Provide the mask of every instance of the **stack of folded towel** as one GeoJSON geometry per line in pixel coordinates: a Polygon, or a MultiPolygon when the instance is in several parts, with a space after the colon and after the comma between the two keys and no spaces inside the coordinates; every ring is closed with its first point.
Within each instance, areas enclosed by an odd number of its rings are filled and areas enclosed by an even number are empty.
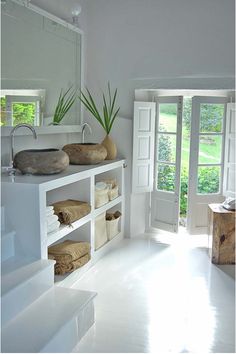
{"type": "Polygon", "coordinates": [[[62,275],[68,272],[71,272],[78,268],[82,267],[85,264],[90,260],[90,244],[87,242],[81,242],[66,240],[65,242],[59,243],[48,248],[48,258],[56,261],[55,268],[55,275],[62,275]]]}
{"type": "Polygon", "coordinates": [[[59,229],[60,225],[60,222],[58,220],[58,216],[54,214],[54,207],[52,206],[47,206],[46,209],[46,213],[47,229],[47,233],[55,232],[55,231],[59,229]]]}
{"type": "Polygon", "coordinates": [[[70,200],[65,200],[56,202],[51,205],[54,207],[54,213],[58,216],[60,223],[68,225],[71,225],[74,221],[78,220],[83,217],[90,213],[91,209],[91,207],[87,202],[83,202],[78,200],[74,200],[68,199],[70,200]]]}

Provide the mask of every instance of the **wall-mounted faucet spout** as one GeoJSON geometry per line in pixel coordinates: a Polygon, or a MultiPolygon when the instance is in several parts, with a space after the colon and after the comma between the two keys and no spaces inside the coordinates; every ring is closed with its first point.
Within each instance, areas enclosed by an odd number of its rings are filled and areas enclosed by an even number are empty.
{"type": "Polygon", "coordinates": [[[90,134],[92,134],[92,130],[90,125],[88,123],[84,123],[82,126],[82,142],[84,145],[84,140],[86,126],[89,130],[90,134]]]}
{"type": "Polygon", "coordinates": [[[13,168],[14,166],[14,137],[16,130],[22,127],[30,129],[33,134],[34,138],[37,139],[37,135],[35,130],[33,126],[29,125],[30,124],[22,123],[24,124],[19,124],[17,125],[11,130],[10,135],[10,168],[13,168]]]}

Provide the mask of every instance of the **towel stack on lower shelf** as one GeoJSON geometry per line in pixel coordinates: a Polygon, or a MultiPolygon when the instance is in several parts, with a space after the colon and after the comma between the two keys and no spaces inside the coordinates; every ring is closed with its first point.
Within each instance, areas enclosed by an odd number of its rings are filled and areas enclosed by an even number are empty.
{"type": "Polygon", "coordinates": [[[48,234],[52,232],[54,232],[59,229],[60,225],[60,222],[58,220],[58,216],[54,214],[54,207],[52,206],[47,206],[46,209],[46,214],[47,228],[47,232],[48,234]]]}
{"type": "Polygon", "coordinates": [[[72,272],[86,264],[91,258],[90,253],[90,244],[87,242],[81,242],[66,240],[65,242],[59,243],[48,248],[48,258],[56,261],[55,268],[55,275],[64,275],[65,273],[72,272]]]}

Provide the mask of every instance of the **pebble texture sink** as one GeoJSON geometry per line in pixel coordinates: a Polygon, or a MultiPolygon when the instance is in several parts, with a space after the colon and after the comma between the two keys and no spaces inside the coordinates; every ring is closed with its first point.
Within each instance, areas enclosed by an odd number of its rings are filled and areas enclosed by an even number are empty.
{"type": "Polygon", "coordinates": [[[64,151],[56,149],[33,149],[31,150],[23,150],[17,153],[14,158],[14,167],[20,170],[23,174],[44,175],[48,175],[55,174],[59,173],[67,168],[69,164],[69,159],[68,155],[64,151]]]}
{"type": "Polygon", "coordinates": [[[68,144],[63,147],[63,150],[68,154],[70,162],[70,164],[80,165],[84,165],[97,164],[101,162],[105,159],[107,155],[107,151],[104,146],[100,144],[88,143],[74,143],[72,144],[68,144]]]}

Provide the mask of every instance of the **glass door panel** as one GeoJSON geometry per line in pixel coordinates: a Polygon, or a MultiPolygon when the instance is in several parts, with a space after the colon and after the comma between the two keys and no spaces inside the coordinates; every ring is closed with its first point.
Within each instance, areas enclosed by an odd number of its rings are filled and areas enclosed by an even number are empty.
{"type": "Polygon", "coordinates": [[[162,103],[159,107],[159,118],[158,131],[175,132],[176,134],[177,128],[177,106],[174,102],[174,104],[162,103]]]}
{"type": "Polygon", "coordinates": [[[159,97],[157,101],[157,116],[155,169],[155,186],[153,194],[152,192],[151,203],[152,226],[165,230],[174,232],[178,232],[179,205],[180,187],[181,140],[182,126],[182,113],[183,97],[159,97]],[[163,212],[159,213],[161,209],[163,212]]]}
{"type": "Polygon", "coordinates": [[[190,159],[189,180],[188,210],[187,217],[187,228],[190,233],[206,233],[207,229],[207,209],[209,203],[217,203],[222,201],[222,178],[223,160],[225,116],[227,98],[223,97],[193,97],[192,102],[192,116],[191,120],[192,124],[191,133],[190,159]]]}
{"type": "Polygon", "coordinates": [[[176,134],[168,135],[170,134],[158,134],[158,148],[157,161],[164,162],[168,162],[175,163],[176,155],[176,134]]]}
{"type": "Polygon", "coordinates": [[[205,103],[200,105],[200,133],[215,132],[222,132],[223,128],[223,120],[224,116],[225,108],[223,104],[211,104],[205,103]]]}
{"type": "Polygon", "coordinates": [[[199,152],[198,163],[201,164],[221,164],[222,156],[222,135],[200,135],[199,138],[199,152]]]}

